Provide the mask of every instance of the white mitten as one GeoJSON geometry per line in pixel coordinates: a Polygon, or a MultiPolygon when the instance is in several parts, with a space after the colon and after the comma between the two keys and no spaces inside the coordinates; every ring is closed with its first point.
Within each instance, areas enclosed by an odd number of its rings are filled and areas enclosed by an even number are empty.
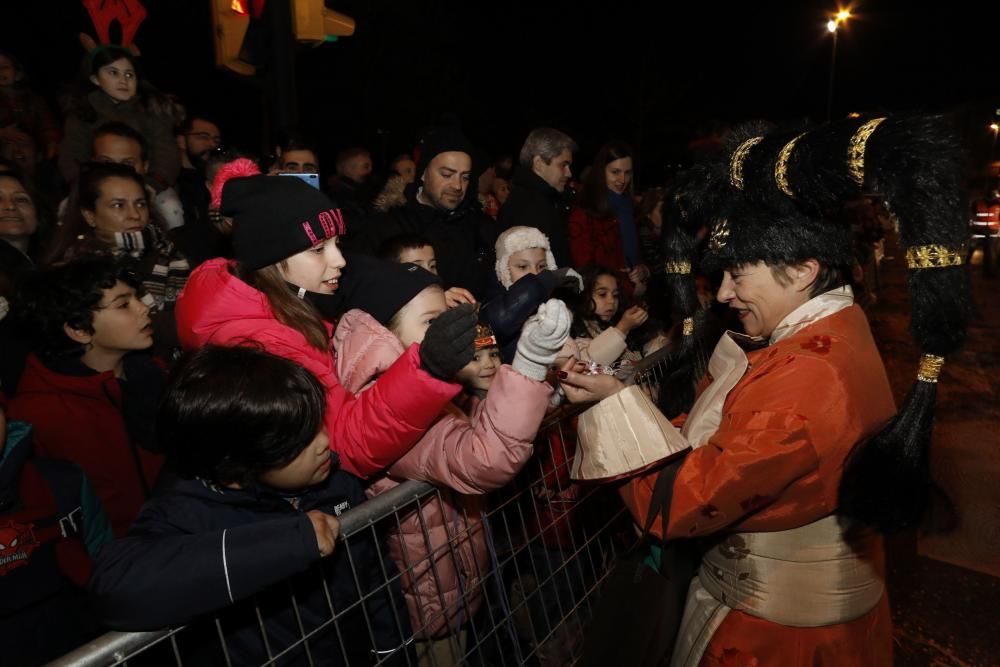
{"type": "Polygon", "coordinates": [[[512,366],[515,371],[529,378],[543,382],[550,366],[554,362],[566,341],[569,335],[572,316],[564,303],[556,299],[551,299],[539,306],[535,315],[530,316],[522,328],[512,366]]]}

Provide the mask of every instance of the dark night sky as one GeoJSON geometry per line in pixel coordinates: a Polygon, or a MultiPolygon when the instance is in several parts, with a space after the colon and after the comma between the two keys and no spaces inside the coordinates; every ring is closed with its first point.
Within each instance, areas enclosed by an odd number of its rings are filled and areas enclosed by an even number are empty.
{"type": "MultiPolygon", "coordinates": [[[[514,152],[530,127],[549,123],[567,130],[582,143],[584,160],[605,138],[623,138],[638,145],[651,174],[661,174],[663,163],[685,160],[685,146],[709,121],[823,119],[832,43],[824,25],[834,2],[674,3],[629,0],[595,3],[565,1],[494,4],[465,0],[328,0],[328,5],[357,19],[356,36],[298,52],[300,126],[328,150],[356,143],[368,144],[376,158],[409,148],[415,131],[448,111],[458,113],[470,135],[490,153],[514,152]]],[[[983,134],[994,108],[1000,107],[1000,2],[942,2],[933,11],[902,0],[872,0],[852,7],[857,16],[839,38],[834,114],[855,110],[960,109],[983,134]]],[[[149,15],[136,40],[143,50],[145,73],[160,88],[179,93],[192,108],[213,110],[232,142],[258,147],[262,102],[251,85],[213,69],[208,0],[145,0],[149,15]]],[[[3,2],[0,43],[20,54],[43,91],[54,97],[59,83],[70,81],[82,55],[74,34],[91,28],[84,9],[76,0],[3,2]]]]}

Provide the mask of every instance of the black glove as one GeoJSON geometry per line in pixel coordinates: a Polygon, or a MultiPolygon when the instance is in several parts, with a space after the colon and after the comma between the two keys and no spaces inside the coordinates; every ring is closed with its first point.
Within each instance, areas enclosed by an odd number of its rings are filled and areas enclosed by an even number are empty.
{"type": "Polygon", "coordinates": [[[567,267],[551,270],[546,270],[541,273],[548,274],[555,283],[555,287],[568,287],[578,294],[583,291],[583,281],[581,275],[574,269],[567,267]]]}
{"type": "Polygon", "coordinates": [[[446,381],[452,381],[457,372],[473,360],[477,318],[473,304],[463,304],[440,315],[431,323],[420,346],[421,367],[434,377],[446,381]]]}

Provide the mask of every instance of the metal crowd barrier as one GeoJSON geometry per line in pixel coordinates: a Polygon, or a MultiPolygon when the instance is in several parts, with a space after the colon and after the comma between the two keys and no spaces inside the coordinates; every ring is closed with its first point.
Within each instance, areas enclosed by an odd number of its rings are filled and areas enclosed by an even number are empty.
{"type": "MultiPolygon", "coordinates": [[[[107,665],[390,665],[487,667],[513,665],[572,665],[579,656],[583,633],[600,585],[617,553],[637,539],[633,524],[612,487],[575,484],[568,479],[576,442],[574,426],[579,407],[567,405],[548,416],[540,429],[533,457],[512,483],[486,496],[463,496],[460,504],[446,504],[456,498],[453,491],[410,480],[343,513],[341,540],[334,555],[306,573],[186,626],[150,632],[109,632],[51,663],[50,667],[103,667],[107,665]],[[427,555],[415,561],[398,534],[406,521],[420,526],[427,555]],[[389,557],[358,563],[355,553],[371,545],[394,546],[404,567],[400,568],[389,557]],[[349,567],[353,584],[348,591],[330,584],[328,567],[339,552],[337,567],[349,567]],[[437,611],[415,604],[408,613],[404,592],[431,589],[437,611]],[[426,517],[433,512],[446,513],[445,539],[433,542],[426,517]],[[441,589],[441,575],[445,570],[459,572],[457,588],[449,593],[441,589]],[[471,542],[478,545],[470,559],[466,546],[471,542]],[[287,601],[275,608],[277,598],[287,601]]],[[[639,363],[631,381],[656,389],[669,353],[663,349],[639,363]]]]}

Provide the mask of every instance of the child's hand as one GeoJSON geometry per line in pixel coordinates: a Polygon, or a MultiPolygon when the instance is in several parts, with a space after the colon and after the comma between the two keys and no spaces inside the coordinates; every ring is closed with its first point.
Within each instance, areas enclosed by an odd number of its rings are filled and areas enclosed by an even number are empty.
{"type": "Polygon", "coordinates": [[[563,302],[556,299],[551,299],[539,306],[536,314],[529,317],[523,327],[517,344],[516,353],[511,365],[514,370],[525,376],[538,381],[544,381],[548,369],[562,349],[569,335],[572,316],[563,302]]]}
{"type": "Polygon", "coordinates": [[[632,306],[624,312],[617,326],[621,332],[627,335],[630,331],[648,321],[648,311],[639,306],[632,306]]]}
{"type": "Polygon", "coordinates": [[[452,287],[445,291],[446,304],[449,309],[466,303],[475,305],[476,301],[470,291],[460,287],[452,287]]]}
{"type": "Polygon", "coordinates": [[[628,271],[628,277],[631,282],[637,286],[646,282],[650,275],[650,271],[647,266],[643,264],[640,264],[628,271]]]}
{"type": "Polygon", "coordinates": [[[340,523],[338,518],[334,516],[318,510],[312,510],[306,513],[313,526],[319,547],[321,557],[326,557],[333,553],[337,540],[340,535],[340,523]]]}

